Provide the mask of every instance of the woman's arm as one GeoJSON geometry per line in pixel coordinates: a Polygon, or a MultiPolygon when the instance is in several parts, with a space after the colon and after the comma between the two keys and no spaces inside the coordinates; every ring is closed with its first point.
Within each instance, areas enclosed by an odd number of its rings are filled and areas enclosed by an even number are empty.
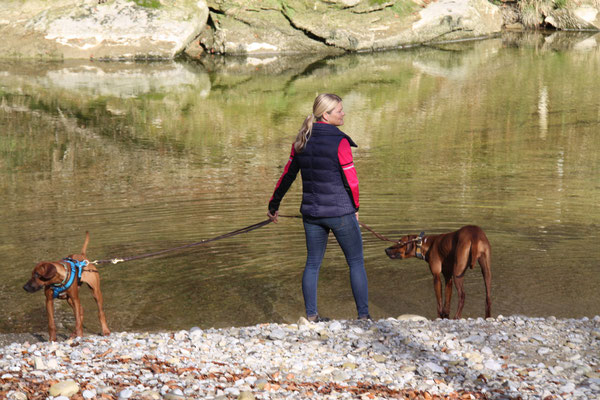
{"type": "Polygon", "coordinates": [[[275,221],[277,217],[277,212],[283,198],[295,179],[299,170],[299,165],[295,158],[295,153],[294,146],[292,146],[291,154],[282,174],[277,183],[273,194],[269,202],[268,209],[268,215],[275,221]]]}
{"type": "Polygon", "coordinates": [[[345,138],[340,141],[338,148],[338,157],[343,173],[342,177],[344,180],[344,184],[355,206],[358,212],[359,206],[359,183],[356,170],[354,165],[350,142],[345,138]]]}

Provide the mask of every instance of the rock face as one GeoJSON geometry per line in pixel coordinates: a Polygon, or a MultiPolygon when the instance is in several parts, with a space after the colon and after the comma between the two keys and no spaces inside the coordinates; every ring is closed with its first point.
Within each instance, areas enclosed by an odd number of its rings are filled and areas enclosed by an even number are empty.
{"type": "Polygon", "coordinates": [[[548,14],[544,20],[546,24],[558,29],[567,30],[600,30],[600,12],[596,7],[590,4],[583,4],[574,8],[568,7],[563,9],[553,10],[548,14]]]}
{"type": "Polygon", "coordinates": [[[451,40],[489,35],[500,32],[503,21],[499,8],[486,0],[441,0],[426,6],[411,2],[355,0],[316,0],[308,3],[303,0],[291,0],[282,2],[255,0],[212,0],[209,5],[213,29],[207,29],[200,38],[200,45],[210,53],[243,54],[297,53],[320,51],[335,52],[358,51],[373,51],[397,48],[426,42],[451,40]]]}
{"type": "Polygon", "coordinates": [[[513,9],[516,13],[516,18],[509,20],[505,17],[505,21],[507,29],[551,29],[573,31],[600,31],[600,3],[596,0],[567,0],[563,2],[554,2],[550,0],[523,0],[512,4],[506,3],[503,9],[513,9]]]}
{"type": "MultiPolygon", "coordinates": [[[[194,58],[209,53],[234,55],[317,54],[335,54],[385,50],[421,44],[489,36],[500,32],[507,21],[500,8],[486,0],[210,0],[203,0],[71,0],[2,0],[0,11],[0,58],[71,59],[171,59],[183,52],[194,58]]],[[[596,4],[581,3],[569,2],[562,9],[553,9],[540,19],[545,25],[563,29],[600,30],[600,15],[596,4]]]]}
{"type": "Polygon", "coordinates": [[[426,6],[427,0],[388,1],[384,0],[314,0],[310,3],[303,0],[212,0],[208,5],[202,0],[149,0],[142,2],[138,0],[55,0],[50,4],[43,0],[4,0],[0,12],[0,33],[4,39],[0,44],[0,58],[73,59],[171,59],[184,51],[193,57],[208,53],[239,55],[298,53],[338,54],[349,51],[372,51],[389,49],[433,41],[441,41],[488,35],[501,31],[502,17],[497,7],[485,0],[443,0],[426,6]]]}
{"type": "Polygon", "coordinates": [[[154,4],[155,8],[138,6],[135,1],[123,0],[110,0],[99,4],[99,0],[54,0],[50,3],[43,0],[4,0],[0,12],[0,33],[3,39],[0,45],[0,58],[79,59],[83,58],[118,59],[170,59],[183,50],[204,28],[208,15],[208,8],[204,0],[187,0],[183,1],[165,0],[147,3],[154,4]]]}

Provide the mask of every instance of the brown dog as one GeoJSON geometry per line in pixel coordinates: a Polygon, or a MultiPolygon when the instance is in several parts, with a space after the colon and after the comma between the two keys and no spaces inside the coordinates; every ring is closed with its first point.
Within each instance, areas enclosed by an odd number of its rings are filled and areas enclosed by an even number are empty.
{"type": "Polygon", "coordinates": [[[474,264],[478,261],[482,271],[486,292],[486,301],[485,314],[486,318],[491,317],[491,246],[483,230],[477,226],[465,226],[456,231],[437,235],[413,235],[405,236],[395,245],[386,249],[386,254],[393,259],[404,259],[412,257],[420,258],[428,262],[433,277],[435,293],[437,301],[437,313],[439,318],[449,318],[453,280],[458,294],[458,307],[454,319],[460,319],[464,304],[465,296],[463,280],[467,267],[473,268],[474,264]],[[444,275],[445,283],[445,300],[442,307],[442,291],[440,275],[444,275]]]}
{"type": "Polygon", "coordinates": [[[54,320],[54,298],[66,299],[69,304],[73,309],[75,316],[75,330],[70,337],[83,336],[83,309],[80,302],[79,293],[79,286],[83,281],[91,289],[98,308],[98,313],[103,335],[110,335],[103,309],[103,299],[100,287],[100,278],[97,268],[87,260],[86,252],[89,241],[89,234],[87,231],[81,254],[73,254],[61,261],[53,262],[44,261],[37,264],[32,272],[32,277],[23,287],[26,291],[32,293],[37,291],[43,287],[45,292],[48,319],[49,341],[56,341],[56,328],[54,320]],[[78,269],[78,265],[82,266],[81,272],[78,269]],[[76,276],[80,274],[80,279],[76,276]]]}

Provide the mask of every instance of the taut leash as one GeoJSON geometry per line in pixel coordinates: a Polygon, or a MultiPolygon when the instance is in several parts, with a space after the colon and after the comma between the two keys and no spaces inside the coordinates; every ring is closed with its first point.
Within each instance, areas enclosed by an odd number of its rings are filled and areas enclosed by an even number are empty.
{"type": "Polygon", "coordinates": [[[359,224],[363,227],[369,231],[378,238],[383,241],[388,241],[394,243],[402,243],[399,241],[390,239],[376,232],[366,224],[363,223],[359,221],[359,224]]]}
{"type": "MultiPolygon", "coordinates": [[[[112,264],[152,257],[175,251],[189,248],[205,244],[211,242],[250,232],[266,225],[272,222],[271,219],[267,219],[258,223],[218,236],[209,239],[205,239],[200,241],[179,246],[139,255],[122,258],[115,258],[91,261],[90,263],[95,265],[102,264],[112,263],[112,264]]],[[[366,229],[381,240],[404,245],[410,242],[417,241],[416,239],[408,242],[403,242],[390,239],[378,233],[366,224],[360,221],[358,221],[360,225],[366,229]]],[[[279,217],[288,218],[302,218],[302,216],[297,216],[279,215],[279,217]]]]}
{"type": "Polygon", "coordinates": [[[123,258],[116,258],[92,261],[91,264],[101,264],[110,263],[115,264],[123,262],[152,257],[164,254],[170,252],[184,249],[231,237],[252,231],[262,227],[272,222],[269,218],[267,220],[215,237],[209,239],[205,239],[197,242],[179,246],[173,248],[165,249],[154,252],[123,258]]]}

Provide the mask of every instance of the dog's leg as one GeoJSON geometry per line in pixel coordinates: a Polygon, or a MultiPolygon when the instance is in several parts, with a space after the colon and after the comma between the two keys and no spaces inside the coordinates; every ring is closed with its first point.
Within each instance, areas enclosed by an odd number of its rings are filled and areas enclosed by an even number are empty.
{"type": "Polygon", "coordinates": [[[453,278],[457,293],[458,300],[457,311],[453,319],[460,319],[461,317],[466,295],[464,289],[464,276],[468,267],[470,266],[471,260],[470,256],[471,252],[471,241],[459,240],[455,252],[455,260],[453,268],[453,278]]]}
{"type": "Polygon", "coordinates": [[[56,341],[57,339],[56,333],[56,329],[54,317],[54,309],[53,292],[50,288],[45,290],[46,300],[46,308],[48,320],[49,341],[56,341]]]}
{"type": "Polygon", "coordinates": [[[463,309],[466,296],[464,289],[464,270],[462,275],[453,277],[454,284],[457,290],[457,295],[458,299],[457,310],[454,319],[460,319],[462,314],[463,309]]]}
{"type": "Polygon", "coordinates": [[[96,302],[97,307],[98,311],[98,318],[101,325],[102,333],[105,337],[111,334],[107,324],[105,314],[103,308],[103,296],[101,290],[100,281],[100,277],[97,269],[93,265],[89,265],[82,278],[83,280],[92,291],[92,294],[96,302]]]}
{"type": "Polygon", "coordinates": [[[433,279],[434,289],[436,297],[437,307],[437,314],[439,318],[443,318],[443,313],[442,294],[442,290],[441,279],[440,274],[434,274],[433,279]]]}
{"type": "Polygon", "coordinates": [[[100,289],[100,281],[98,276],[98,279],[94,286],[89,285],[92,290],[92,293],[97,305],[98,311],[98,316],[101,326],[103,336],[107,336],[111,333],[108,327],[103,309],[103,298],[102,293],[100,289]]]}
{"type": "Polygon", "coordinates": [[[79,337],[83,337],[83,309],[81,305],[80,300],[78,296],[78,292],[77,289],[74,293],[67,296],[67,300],[68,304],[72,307],[75,317],[75,329],[71,335],[70,338],[79,337]]]}
{"type": "Polygon", "coordinates": [[[461,319],[462,310],[464,306],[465,298],[466,297],[464,289],[464,273],[460,276],[454,276],[453,278],[457,291],[458,303],[457,307],[457,311],[453,319],[461,319]]]}
{"type": "Polygon", "coordinates": [[[442,300],[442,287],[441,283],[442,265],[441,261],[436,258],[432,258],[429,262],[429,266],[433,277],[433,282],[437,305],[437,314],[439,318],[443,318],[442,313],[442,307],[443,309],[442,300]]]}
{"type": "Polygon", "coordinates": [[[453,286],[452,273],[444,273],[445,285],[445,299],[441,318],[449,318],[450,313],[451,301],[453,286]]]}
{"type": "Polygon", "coordinates": [[[479,260],[479,264],[481,268],[485,286],[486,294],[486,299],[485,314],[486,318],[491,318],[491,278],[492,280],[491,271],[491,260],[490,253],[489,249],[480,256],[479,260]]]}

